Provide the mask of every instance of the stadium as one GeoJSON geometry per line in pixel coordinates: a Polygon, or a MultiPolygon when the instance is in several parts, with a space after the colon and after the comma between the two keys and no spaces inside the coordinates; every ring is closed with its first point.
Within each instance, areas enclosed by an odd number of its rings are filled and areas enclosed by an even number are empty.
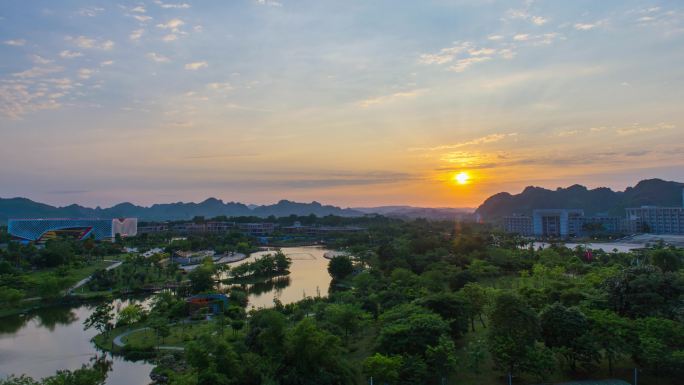
{"type": "Polygon", "coordinates": [[[118,233],[121,237],[135,236],[137,233],[137,218],[95,219],[44,218],[42,219],[9,219],[8,224],[8,232],[15,240],[26,242],[44,243],[49,240],[60,237],[68,237],[80,240],[91,238],[98,240],[113,240],[118,233]]]}

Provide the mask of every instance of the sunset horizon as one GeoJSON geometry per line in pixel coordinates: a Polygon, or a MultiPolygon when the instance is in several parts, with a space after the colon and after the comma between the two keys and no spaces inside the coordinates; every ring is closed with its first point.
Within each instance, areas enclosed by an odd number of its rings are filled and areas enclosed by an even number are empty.
{"type": "Polygon", "coordinates": [[[0,52],[5,60],[0,69],[1,197],[21,196],[56,205],[108,206],[125,201],[146,205],[159,202],[198,201],[211,197],[262,205],[282,199],[323,202],[349,207],[404,204],[416,206],[475,207],[492,194],[504,191],[514,193],[531,184],[551,189],[577,184],[621,190],[643,179],[684,180],[682,67],[674,65],[683,59],[684,10],[678,3],[618,2],[552,4],[539,1],[500,2],[454,1],[371,3],[361,4],[246,0],[234,2],[132,2],[113,5],[106,2],[75,1],[59,6],[51,2],[4,2],[0,15],[0,52]],[[467,184],[453,179],[465,172],[467,184]]]}

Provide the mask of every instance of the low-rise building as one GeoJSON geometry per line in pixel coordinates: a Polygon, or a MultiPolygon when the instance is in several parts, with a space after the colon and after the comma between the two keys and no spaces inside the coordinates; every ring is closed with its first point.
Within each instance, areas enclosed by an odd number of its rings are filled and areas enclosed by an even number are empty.
{"type": "Polygon", "coordinates": [[[355,226],[314,226],[316,225],[309,226],[303,225],[299,222],[295,222],[292,226],[281,227],[283,232],[289,234],[300,234],[308,236],[318,236],[336,233],[354,233],[363,232],[367,230],[366,228],[355,226]]]}
{"type": "Polygon", "coordinates": [[[181,265],[193,265],[202,263],[208,257],[213,259],[215,255],[215,251],[211,250],[204,250],[200,251],[178,251],[174,252],[171,258],[172,262],[177,263],[181,265]]]}
{"type": "Polygon", "coordinates": [[[240,231],[247,235],[257,237],[262,237],[271,235],[275,231],[276,225],[273,223],[265,222],[263,223],[238,223],[237,226],[240,231]]]}

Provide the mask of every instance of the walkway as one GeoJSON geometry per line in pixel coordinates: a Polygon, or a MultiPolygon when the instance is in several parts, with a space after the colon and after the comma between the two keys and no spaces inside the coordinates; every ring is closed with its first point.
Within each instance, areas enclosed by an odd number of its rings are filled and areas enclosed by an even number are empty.
{"type": "MultiPolygon", "coordinates": [[[[67,291],[68,294],[79,288],[87,283],[92,279],[92,275],[91,275],[87,277],[78,282],[73,286],[69,289],[67,291]]],[[[111,262],[115,262],[111,265],[106,267],[105,270],[109,271],[122,265],[123,261],[110,260],[106,260],[104,261],[111,262]]]]}
{"type": "MultiPolygon", "coordinates": [[[[152,328],[146,327],[130,330],[121,334],[114,338],[113,344],[122,349],[126,344],[121,339],[129,335],[141,331],[150,330],[152,328]]],[[[160,350],[167,350],[180,351],[184,351],[184,347],[170,346],[159,346],[155,349],[160,350]]]]}

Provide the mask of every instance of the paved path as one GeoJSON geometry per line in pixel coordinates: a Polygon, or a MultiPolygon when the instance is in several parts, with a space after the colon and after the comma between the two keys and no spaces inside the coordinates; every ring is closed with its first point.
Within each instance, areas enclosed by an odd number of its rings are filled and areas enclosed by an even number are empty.
{"type": "MultiPolygon", "coordinates": [[[[70,293],[79,288],[87,283],[92,279],[92,275],[89,276],[83,279],[67,290],[67,293],[70,293]]],[[[114,262],[114,263],[106,267],[105,270],[111,270],[118,267],[122,265],[123,261],[108,260],[104,260],[110,262],[114,262]]]]}
{"type": "MultiPolygon", "coordinates": [[[[144,327],[142,328],[130,330],[121,334],[114,338],[113,342],[117,347],[122,348],[126,345],[122,340],[122,338],[137,332],[151,329],[148,327],[144,327]]],[[[184,347],[170,346],[158,346],[157,349],[160,350],[165,350],[184,351],[184,347]]]]}

